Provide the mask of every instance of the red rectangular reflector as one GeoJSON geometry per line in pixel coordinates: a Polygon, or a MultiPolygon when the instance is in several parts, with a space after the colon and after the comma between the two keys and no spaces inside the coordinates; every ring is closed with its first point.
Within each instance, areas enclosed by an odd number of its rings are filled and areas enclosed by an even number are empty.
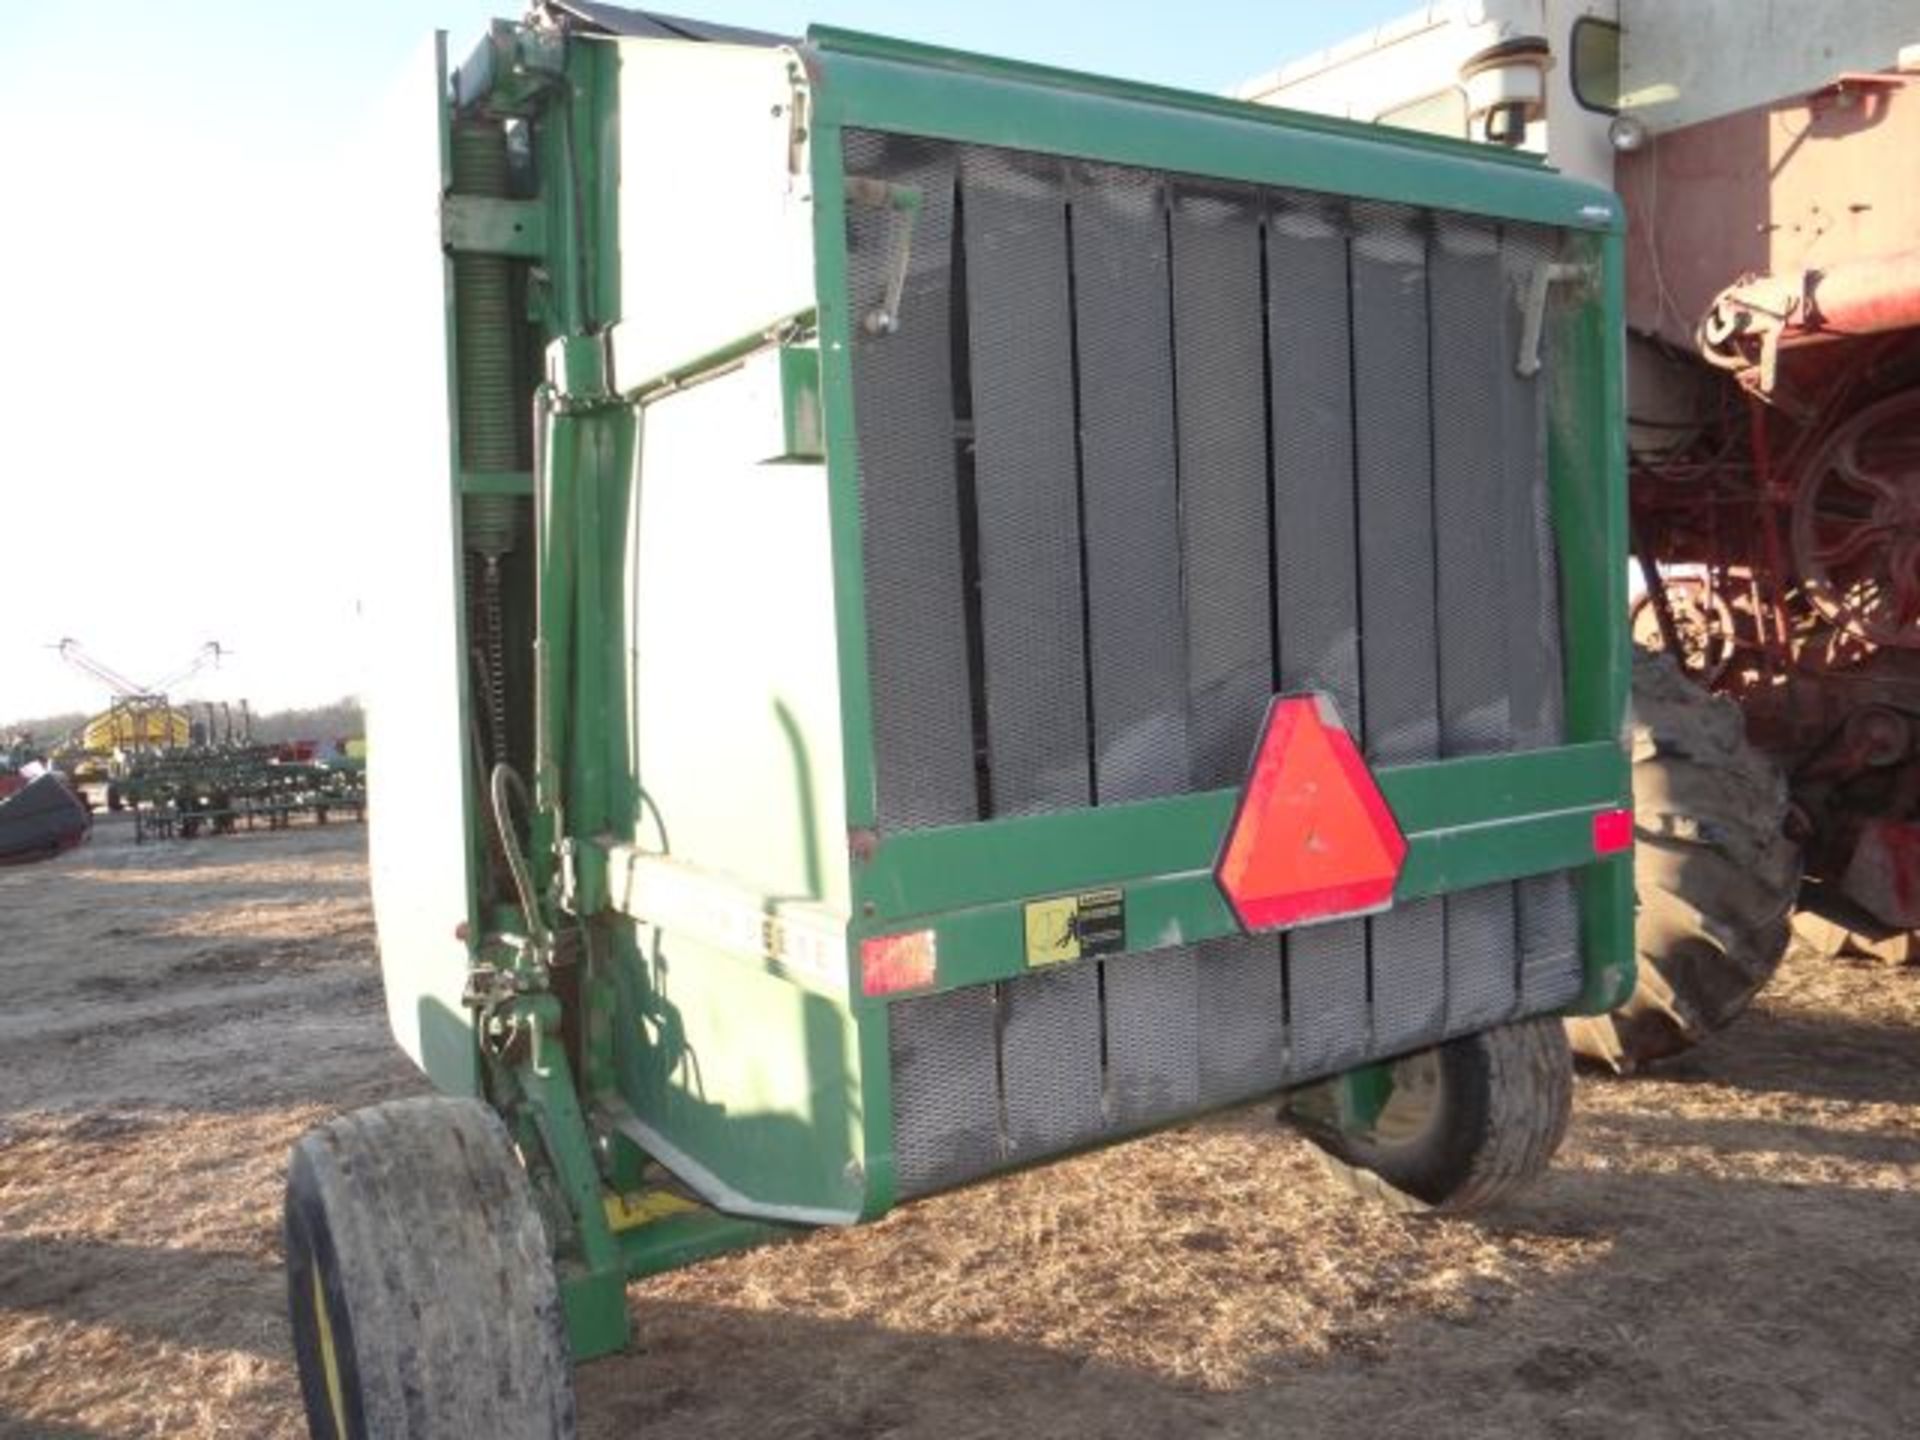
{"type": "Polygon", "coordinates": [[[910,933],[867,938],[861,942],[862,990],[868,997],[933,986],[936,974],[935,934],[931,929],[910,933]]]}
{"type": "Polygon", "coordinates": [[[1601,812],[1594,815],[1592,824],[1593,850],[1596,855],[1609,855],[1623,852],[1631,847],[1633,839],[1633,813],[1630,809],[1620,808],[1601,812]]]}

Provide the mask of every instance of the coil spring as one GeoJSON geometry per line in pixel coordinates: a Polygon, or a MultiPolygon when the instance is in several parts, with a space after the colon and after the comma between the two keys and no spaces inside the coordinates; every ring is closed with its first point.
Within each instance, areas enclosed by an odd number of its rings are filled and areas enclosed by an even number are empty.
{"type": "MultiPolygon", "coordinates": [[[[515,383],[511,263],[505,257],[462,253],[454,257],[456,346],[460,454],[467,470],[501,472],[515,469],[520,451],[515,383]]],[[[509,495],[468,496],[463,514],[466,547],[473,553],[467,568],[470,627],[485,665],[480,687],[491,766],[507,764],[506,647],[503,611],[501,559],[517,542],[523,504],[509,495]]],[[[462,121],[452,130],[450,163],[452,188],[458,193],[501,198],[509,194],[508,147],[504,127],[492,122],[462,121]]]]}
{"type": "MultiPolygon", "coordinates": [[[[469,470],[498,472],[514,469],[519,453],[519,408],[516,401],[512,304],[512,262],[505,256],[463,253],[454,256],[457,385],[460,399],[459,434],[462,462],[469,470]]],[[[454,127],[450,150],[452,190],[460,194],[505,198],[509,193],[508,149],[504,129],[496,123],[465,120],[454,127]]]]}

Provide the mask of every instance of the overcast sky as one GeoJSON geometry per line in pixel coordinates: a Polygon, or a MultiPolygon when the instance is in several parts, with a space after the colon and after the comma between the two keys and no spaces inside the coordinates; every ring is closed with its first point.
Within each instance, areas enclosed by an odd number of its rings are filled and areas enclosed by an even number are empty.
{"type": "MultiPolygon", "coordinates": [[[[380,522],[380,498],[357,480],[355,461],[395,417],[356,381],[356,352],[380,341],[382,276],[352,254],[359,167],[379,160],[367,130],[434,28],[448,28],[460,56],[488,18],[516,7],[463,0],[342,0],[297,4],[206,0],[184,7],[129,0],[67,0],[7,7],[0,131],[8,140],[8,199],[0,244],[6,298],[0,352],[0,720],[103,705],[108,696],[47,648],[65,635],[143,684],[181,668],[208,639],[229,646],[231,657],[180,694],[252,701],[258,709],[325,701],[358,690],[359,534],[380,522]]],[[[794,34],[815,20],[1214,92],[1413,7],[1409,0],[1232,0],[1228,3],[967,0],[913,5],[864,0],[683,0],[669,10],[794,34]]]]}

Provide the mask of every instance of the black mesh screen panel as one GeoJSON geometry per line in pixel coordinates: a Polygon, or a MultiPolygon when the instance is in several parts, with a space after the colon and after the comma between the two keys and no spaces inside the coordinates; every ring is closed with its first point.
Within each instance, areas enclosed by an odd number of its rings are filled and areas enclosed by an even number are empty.
{"type": "MultiPolygon", "coordinates": [[[[1547,370],[1521,373],[1522,297],[1557,245],[1547,229],[1002,150],[853,132],[846,137],[848,172],[865,181],[848,212],[850,306],[856,323],[880,306],[910,211],[908,281],[895,327],[855,325],[853,368],[878,825],[882,835],[1240,787],[1274,693],[1325,692],[1376,768],[1415,765],[1564,743],[1560,608],[1547,471],[1547,370]],[[901,186],[917,192],[917,207],[883,203],[901,186]]],[[[1189,940],[1171,923],[1149,949],[1034,966],[1015,979],[892,1002],[888,1011],[896,1192],[909,1196],[1567,1004],[1582,981],[1572,878],[1559,873],[1397,904],[1380,914],[1268,935],[1189,940]]]]}

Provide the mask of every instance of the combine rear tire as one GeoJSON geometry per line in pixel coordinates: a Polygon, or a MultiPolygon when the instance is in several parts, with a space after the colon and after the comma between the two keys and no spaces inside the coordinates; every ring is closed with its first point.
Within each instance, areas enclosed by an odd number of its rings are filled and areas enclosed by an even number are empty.
{"type": "Polygon", "coordinates": [[[326,1440],[546,1440],[575,1435],[574,1395],[563,1313],[545,1232],[506,1131],[492,1111],[473,1100],[432,1097],[391,1102],[346,1115],[305,1135],[293,1148],[286,1190],[285,1237],[291,1327],[310,1431],[326,1440]]]}
{"type": "Polygon", "coordinates": [[[1531,1183],[1545,1171],[1565,1135],[1571,1107],[1571,1061],[1564,1032],[1559,1021],[1542,1016],[1459,1038],[1391,1062],[1393,1089],[1378,1117],[1364,1132],[1309,1126],[1308,1135],[1325,1150],[1330,1170],[1354,1192],[1404,1211],[1470,1212],[1494,1205],[1531,1183]]]}
{"type": "Polygon", "coordinates": [[[1709,694],[1686,680],[1668,658],[1636,651],[1633,681],[1638,982],[1631,998],[1609,1015],[1567,1021],[1575,1052],[1624,1072],[1685,1050],[1731,1023],[1773,975],[1790,940],[1789,917],[1801,874],[1798,849],[1785,833],[1787,790],[1778,768],[1745,741],[1743,715],[1732,702],[1709,694]]]}

